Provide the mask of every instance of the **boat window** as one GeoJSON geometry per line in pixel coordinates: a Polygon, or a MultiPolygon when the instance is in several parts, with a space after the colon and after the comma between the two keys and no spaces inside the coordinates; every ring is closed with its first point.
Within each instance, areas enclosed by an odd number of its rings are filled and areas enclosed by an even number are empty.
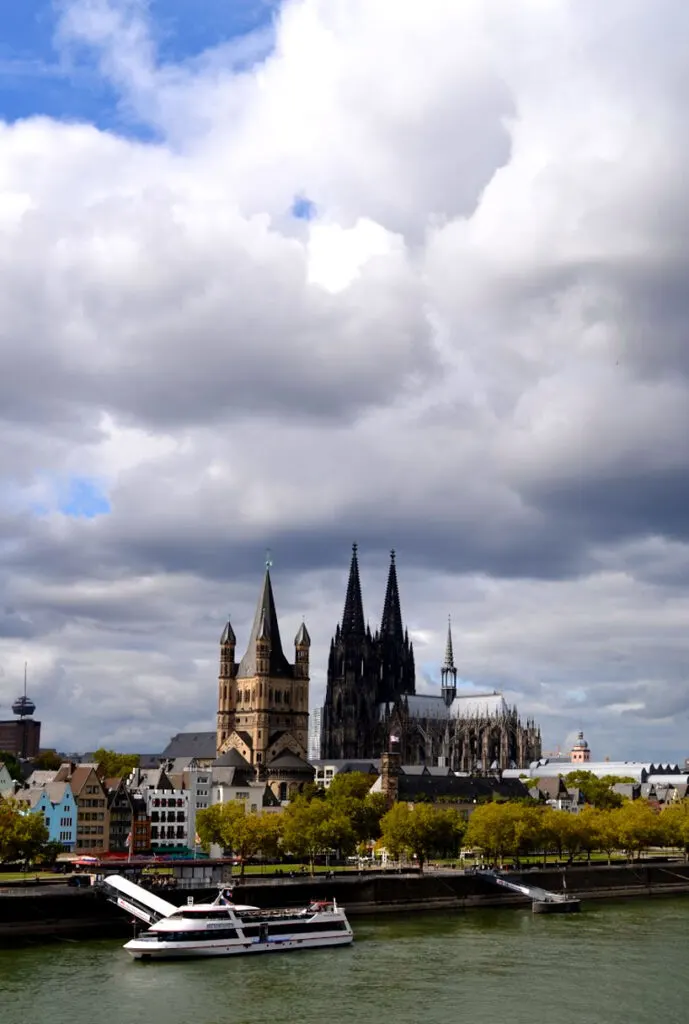
{"type": "Polygon", "coordinates": [[[212,930],[172,932],[166,933],[159,933],[161,942],[207,942],[219,940],[237,939],[237,932],[235,928],[229,929],[216,929],[212,930]]]}

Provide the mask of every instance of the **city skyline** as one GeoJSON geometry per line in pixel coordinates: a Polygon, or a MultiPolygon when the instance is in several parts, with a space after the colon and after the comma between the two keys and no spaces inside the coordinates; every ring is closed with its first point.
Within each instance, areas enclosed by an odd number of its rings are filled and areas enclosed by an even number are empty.
{"type": "Polygon", "coordinates": [[[544,748],[553,749],[582,728],[599,756],[684,760],[689,702],[688,380],[686,269],[689,247],[683,195],[687,166],[684,86],[689,9],[678,0],[646,5],[617,0],[600,5],[520,0],[498,9],[474,0],[353,0],[344,6],[316,0],[194,2],[187,0],[24,0],[5,17],[0,70],[0,343],[3,440],[0,458],[0,718],[21,692],[24,661],[46,744],[69,750],[101,744],[128,751],[162,746],[174,732],[214,725],[219,633],[230,613],[240,649],[246,641],[268,547],[282,635],[291,638],[305,618],[313,641],[311,704],[322,704],[328,646],[342,609],[350,544],[359,543],[365,611],[373,627],[380,621],[389,548],[397,550],[403,614],[414,644],[420,693],[440,672],[448,613],[452,616],[458,676],[481,690],[497,688],[542,728],[544,748]]]}

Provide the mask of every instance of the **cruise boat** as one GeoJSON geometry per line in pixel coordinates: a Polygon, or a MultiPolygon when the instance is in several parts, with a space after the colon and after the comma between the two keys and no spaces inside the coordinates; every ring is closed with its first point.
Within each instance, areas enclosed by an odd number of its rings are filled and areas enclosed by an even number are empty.
{"type": "Polygon", "coordinates": [[[192,898],[179,908],[121,876],[113,875],[102,880],[106,896],[119,906],[150,925],[146,931],[126,943],[124,947],[133,958],[144,960],[220,956],[346,945],[353,941],[353,933],[344,911],[336,902],[315,901],[301,908],[264,909],[232,902],[228,892],[221,890],[213,903],[194,903],[192,898]]]}

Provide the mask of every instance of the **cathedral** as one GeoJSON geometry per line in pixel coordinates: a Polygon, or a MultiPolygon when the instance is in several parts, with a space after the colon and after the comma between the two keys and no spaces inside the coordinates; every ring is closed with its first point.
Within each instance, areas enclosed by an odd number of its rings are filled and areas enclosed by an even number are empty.
{"type": "Polygon", "coordinates": [[[235,661],[236,639],[231,623],[227,622],[220,639],[220,664],[218,689],[217,742],[217,766],[250,765],[280,800],[289,799],[314,777],[313,769],[307,760],[310,636],[303,622],[295,638],[295,659],[291,664],[283,652],[268,562],[246,651],[239,664],[235,661]]]}
{"type": "Polygon", "coordinates": [[[532,720],[522,724],[516,708],[508,706],[501,693],[458,694],[451,629],[449,625],[439,695],[416,695],[413,645],[403,624],[394,551],[391,556],[380,629],[372,633],[364,617],[357,548],[354,544],[342,620],[330,644],[325,702],[321,720],[321,758],[355,760],[377,758],[386,748],[391,733],[398,737],[403,764],[438,766],[461,772],[480,773],[526,765],[541,756],[540,732],[532,720]]]}

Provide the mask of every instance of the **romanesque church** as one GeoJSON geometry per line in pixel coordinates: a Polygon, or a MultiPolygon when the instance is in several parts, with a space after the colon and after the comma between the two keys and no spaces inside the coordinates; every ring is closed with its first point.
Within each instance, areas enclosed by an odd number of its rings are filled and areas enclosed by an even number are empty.
{"type": "Polygon", "coordinates": [[[269,568],[267,565],[247,648],[240,662],[235,661],[236,639],[231,623],[227,622],[221,637],[216,750],[216,765],[251,767],[259,779],[264,780],[279,799],[287,800],[313,779],[314,772],[306,757],[308,726],[310,637],[303,622],[295,638],[295,657],[293,663],[289,662],[283,651],[269,568]]]}
{"type": "Polygon", "coordinates": [[[394,551],[391,557],[380,628],[372,634],[364,615],[357,547],[353,549],[343,615],[330,644],[325,703],[322,711],[321,752],[322,759],[363,760],[377,758],[385,750],[391,733],[398,737],[403,764],[439,766],[460,772],[483,773],[529,763],[541,756],[540,732],[532,720],[522,724],[516,708],[508,706],[501,693],[459,694],[451,631],[449,624],[439,695],[416,695],[413,645],[403,624],[394,551]]]}

